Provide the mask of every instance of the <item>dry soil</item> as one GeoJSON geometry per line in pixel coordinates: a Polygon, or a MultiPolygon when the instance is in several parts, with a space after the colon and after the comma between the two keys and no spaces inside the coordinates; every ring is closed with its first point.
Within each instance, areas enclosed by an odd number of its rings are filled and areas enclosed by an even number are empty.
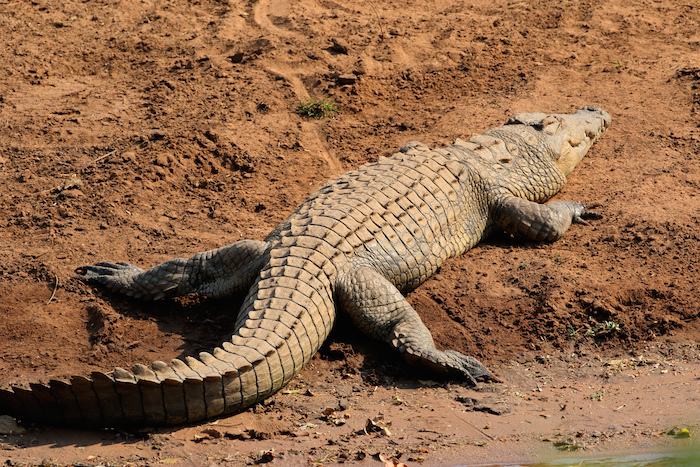
{"type": "Polygon", "coordinates": [[[25,425],[26,434],[1,436],[0,455],[11,465],[178,465],[270,463],[277,465],[334,464],[380,465],[392,456],[409,465],[447,465],[547,458],[561,455],[681,448],[694,440],[666,434],[675,426],[697,436],[700,405],[699,229],[700,223],[700,2],[696,0],[549,0],[389,0],[385,1],[281,0],[2,0],[0,4],[0,379],[3,387],[176,357],[210,349],[229,334],[238,303],[208,301],[193,297],[142,305],[95,289],[78,280],[74,268],[102,260],[128,260],[143,267],[245,238],[261,239],[314,190],[341,173],[391,153],[411,139],[437,147],[504,122],[513,112],[567,112],[594,103],[611,113],[614,125],[573,173],[559,198],[601,203],[602,219],[573,227],[561,241],[538,245],[500,235],[451,262],[409,296],[441,346],[477,356],[505,381],[473,390],[458,383],[426,381],[377,344],[342,326],[287,390],[245,413],[196,426],[136,432],[67,430],[25,425]],[[333,101],[339,113],[317,121],[294,111],[307,98],[333,101]]]}

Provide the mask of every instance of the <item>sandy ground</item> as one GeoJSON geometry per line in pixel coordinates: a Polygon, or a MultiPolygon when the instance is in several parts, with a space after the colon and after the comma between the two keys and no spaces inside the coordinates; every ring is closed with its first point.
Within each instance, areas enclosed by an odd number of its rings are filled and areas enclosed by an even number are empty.
{"type": "Polygon", "coordinates": [[[560,242],[540,245],[500,236],[447,263],[436,276],[408,296],[434,334],[439,346],[477,356],[505,381],[472,390],[460,384],[426,381],[376,343],[342,327],[285,392],[242,414],[198,426],[133,433],[74,431],[28,426],[26,434],[0,436],[0,457],[12,465],[186,465],[270,463],[274,465],[335,464],[380,465],[393,456],[408,465],[447,465],[550,458],[556,456],[684,448],[695,440],[666,434],[674,427],[700,433],[700,324],[698,303],[700,198],[700,4],[697,0],[485,1],[430,0],[337,3],[331,0],[154,0],[92,1],[4,0],[0,10],[0,385],[22,384],[176,357],[212,348],[229,334],[238,305],[191,298],[145,305],[95,290],[76,278],[74,268],[102,260],[126,260],[144,266],[247,238],[261,239],[323,182],[416,140],[437,147],[504,122],[510,114],[526,111],[567,112],[597,103],[613,115],[613,126],[572,175],[558,198],[598,202],[603,219],[572,228],[560,242]],[[334,101],[340,112],[333,118],[311,120],[293,111],[306,96],[334,101]]]}

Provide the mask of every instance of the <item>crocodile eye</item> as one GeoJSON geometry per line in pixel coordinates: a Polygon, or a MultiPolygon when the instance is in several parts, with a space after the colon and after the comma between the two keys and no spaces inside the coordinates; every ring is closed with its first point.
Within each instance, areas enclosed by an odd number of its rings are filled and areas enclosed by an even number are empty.
{"type": "Polygon", "coordinates": [[[560,121],[556,117],[552,116],[546,116],[540,123],[542,131],[550,135],[554,135],[560,127],[560,121]]]}

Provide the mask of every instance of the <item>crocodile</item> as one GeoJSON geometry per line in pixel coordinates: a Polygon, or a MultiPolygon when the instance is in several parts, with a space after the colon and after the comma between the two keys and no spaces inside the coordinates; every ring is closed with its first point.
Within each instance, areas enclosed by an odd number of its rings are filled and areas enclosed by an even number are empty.
{"type": "Polygon", "coordinates": [[[124,262],[103,262],[76,270],[87,281],[137,299],[155,300],[191,293],[220,298],[247,292],[231,337],[210,352],[169,361],[134,365],[129,372],[122,368],[22,387],[14,386],[0,391],[0,412],[41,423],[91,427],[161,426],[192,423],[242,411],[282,389],[317,352],[330,333],[338,312],[345,313],[365,333],[385,342],[405,356],[407,362],[422,371],[472,384],[498,380],[480,361],[453,350],[438,350],[429,331],[403,295],[429,278],[449,258],[465,253],[496,229],[534,241],[554,241],[563,236],[572,223],[599,216],[584,202],[548,201],[563,188],[567,176],[610,125],[610,114],[593,105],[569,114],[524,113],[513,116],[504,125],[436,150],[412,141],[391,155],[347,173],[317,190],[263,241],[243,240],[189,257],[172,259],[145,270],[124,262]]]}

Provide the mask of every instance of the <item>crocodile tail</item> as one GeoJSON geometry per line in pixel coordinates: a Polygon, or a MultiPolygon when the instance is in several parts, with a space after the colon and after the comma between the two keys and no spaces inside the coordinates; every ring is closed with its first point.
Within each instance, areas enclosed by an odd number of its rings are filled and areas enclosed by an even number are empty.
{"type": "Polygon", "coordinates": [[[94,372],[89,377],[73,376],[69,382],[52,380],[45,384],[30,384],[28,389],[16,387],[0,391],[0,412],[44,424],[95,427],[161,426],[195,422],[240,411],[275,393],[290,381],[317,351],[328,335],[335,319],[335,313],[330,282],[322,270],[313,264],[313,259],[289,256],[275,261],[282,266],[267,266],[251,289],[238,318],[234,335],[211,352],[201,352],[199,356],[173,360],[169,363],[155,361],[149,366],[137,364],[129,371],[119,368],[110,373],[94,372]]]}

